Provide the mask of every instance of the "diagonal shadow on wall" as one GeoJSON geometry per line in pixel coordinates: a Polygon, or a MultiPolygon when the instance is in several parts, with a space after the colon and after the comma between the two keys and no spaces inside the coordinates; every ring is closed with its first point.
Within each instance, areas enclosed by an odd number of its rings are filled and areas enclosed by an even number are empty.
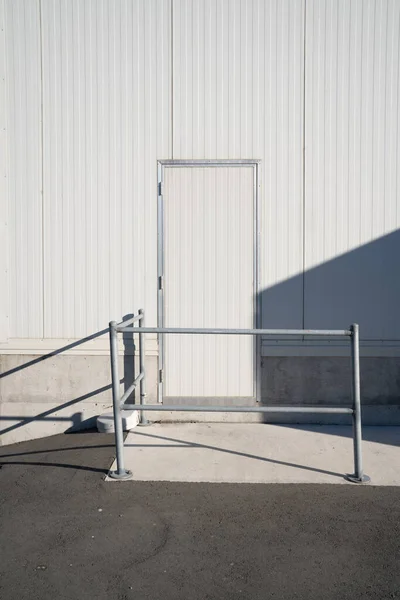
{"type": "MultiPolygon", "coordinates": [[[[46,410],[34,415],[0,414],[0,421],[4,423],[0,431],[0,436],[37,422],[65,423],[65,432],[72,432],[96,426],[96,416],[86,417],[83,409],[79,411],[79,405],[82,406],[85,401],[92,399],[94,403],[99,398],[99,414],[104,411],[100,408],[104,405],[104,393],[107,397],[106,404],[112,407],[111,392],[111,382],[99,387],[90,389],[90,377],[88,377],[88,391],[77,396],[55,405],[51,401],[51,406],[46,410]],[[64,416],[58,415],[75,406],[78,410],[64,416]],[[6,424],[11,421],[11,425],[6,424]]],[[[41,364],[87,343],[108,333],[108,328],[98,331],[44,355],[39,356],[22,364],[0,373],[0,381],[13,376],[22,372],[28,383],[30,376],[37,377],[34,368],[41,364]]],[[[123,356],[123,376],[120,381],[125,391],[135,379],[134,343],[131,334],[123,334],[124,349],[123,356]]],[[[47,378],[43,377],[41,386],[45,391],[47,384],[47,378]]],[[[123,321],[132,318],[132,313],[124,316],[123,321]]],[[[74,375],[72,370],[69,376],[73,379],[74,375]]],[[[63,390],[60,390],[60,395],[63,395],[63,390]]]]}
{"type": "MultiPolygon", "coordinates": [[[[364,422],[372,424],[400,424],[400,272],[398,263],[400,256],[400,231],[398,230],[315,267],[261,292],[259,298],[262,327],[270,328],[344,329],[356,321],[360,326],[361,354],[361,385],[364,422]],[[295,310],[302,305],[304,311],[295,310]]],[[[349,341],[332,338],[285,338],[263,339],[261,379],[261,401],[267,404],[351,405],[351,366],[349,341]]],[[[265,420],[285,422],[286,418],[267,415],[265,420]]],[[[337,416],[335,423],[349,423],[349,416],[337,416]]],[[[295,420],[299,423],[309,422],[309,417],[298,415],[295,420]]],[[[311,421],[317,423],[329,421],[319,416],[311,421]]]]}

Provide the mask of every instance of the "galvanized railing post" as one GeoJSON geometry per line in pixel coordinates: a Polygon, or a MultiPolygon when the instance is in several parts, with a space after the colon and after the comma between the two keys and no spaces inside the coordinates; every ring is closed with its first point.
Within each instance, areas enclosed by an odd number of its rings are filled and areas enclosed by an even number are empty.
{"type": "Polygon", "coordinates": [[[124,468],[124,448],[123,429],[121,411],[120,384],[118,368],[118,333],[116,328],[117,324],[115,321],[110,321],[109,326],[110,345],[111,365],[112,389],[113,404],[114,424],[116,451],[117,470],[109,473],[109,476],[116,479],[131,479],[132,473],[124,468]]]}
{"type": "MultiPolygon", "coordinates": [[[[141,331],[142,327],[144,327],[144,321],[145,317],[144,309],[139,309],[139,315],[141,315],[141,318],[138,323],[139,337],[139,366],[140,374],[144,374],[140,382],[140,403],[142,406],[145,402],[146,390],[145,363],[145,341],[146,337],[141,331]]],[[[140,425],[143,426],[149,425],[149,422],[145,415],[143,411],[140,411],[140,425]]]]}
{"type": "Polygon", "coordinates": [[[363,473],[362,450],[362,433],[361,410],[360,379],[359,343],[359,325],[354,323],[351,327],[352,370],[353,413],[352,417],[353,421],[353,437],[354,459],[354,474],[347,476],[349,480],[356,483],[365,483],[370,481],[369,477],[363,473]]]}

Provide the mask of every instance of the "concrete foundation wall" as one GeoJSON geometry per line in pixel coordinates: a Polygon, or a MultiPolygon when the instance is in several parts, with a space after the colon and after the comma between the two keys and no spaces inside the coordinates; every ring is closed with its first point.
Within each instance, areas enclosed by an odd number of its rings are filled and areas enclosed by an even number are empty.
{"type": "MultiPolygon", "coordinates": [[[[20,355],[1,355],[0,360],[1,371],[0,388],[0,445],[71,431],[93,427],[97,416],[112,407],[109,356],[76,356],[70,355],[47,357],[20,355]]],[[[277,404],[338,405],[351,403],[351,368],[349,359],[342,357],[263,357],[261,374],[262,402],[266,404],[277,404]]],[[[374,358],[368,357],[361,360],[363,419],[364,424],[400,424],[400,358],[374,358]]],[[[159,421],[211,422],[215,421],[295,423],[348,423],[350,418],[340,415],[286,415],[228,414],[156,412],[151,414],[151,419],[159,421]]],[[[146,358],[147,368],[147,402],[156,403],[157,359],[154,355],[146,358]]],[[[134,372],[132,356],[120,357],[121,386],[128,387],[133,380],[134,372]]]]}
{"type": "MultiPolygon", "coordinates": [[[[262,402],[266,404],[317,405],[351,405],[351,362],[349,357],[262,357],[261,388],[262,402]]],[[[362,409],[363,423],[373,425],[389,425],[400,424],[400,357],[362,357],[360,363],[362,409]]],[[[265,417],[268,422],[284,422],[338,424],[348,423],[350,418],[345,415],[271,415],[265,417]]]]}
{"type": "MultiPolygon", "coordinates": [[[[58,355],[49,358],[44,357],[21,355],[1,355],[0,360],[0,444],[8,444],[69,431],[89,428],[96,425],[96,416],[112,408],[110,361],[109,356],[58,355]]],[[[147,357],[148,402],[156,402],[156,375],[157,361],[156,357],[147,357]]],[[[126,389],[134,379],[133,356],[120,356],[121,388],[126,389]]]]}

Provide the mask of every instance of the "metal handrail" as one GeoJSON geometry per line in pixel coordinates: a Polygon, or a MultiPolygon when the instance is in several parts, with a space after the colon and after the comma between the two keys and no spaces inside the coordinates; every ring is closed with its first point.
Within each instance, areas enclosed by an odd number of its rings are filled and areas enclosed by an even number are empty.
{"type": "Polygon", "coordinates": [[[138,383],[141,382],[144,378],[144,372],[140,372],[139,374],[131,385],[125,392],[122,396],[120,400],[120,401],[121,406],[130,395],[137,386],[138,383]]]}
{"type": "MultiPolygon", "coordinates": [[[[142,333],[152,333],[165,334],[163,333],[174,334],[213,334],[236,335],[277,335],[320,336],[330,337],[335,336],[343,337],[352,335],[351,330],[319,330],[297,329],[235,329],[213,328],[174,328],[142,327],[142,333]]],[[[129,327],[118,327],[118,332],[133,332],[135,328],[129,327]]]]}
{"type": "MultiPolygon", "coordinates": [[[[155,405],[145,405],[144,410],[149,411],[168,411],[191,412],[237,412],[241,413],[245,412],[254,413],[272,413],[276,412],[289,413],[304,413],[327,414],[353,414],[354,410],[350,407],[336,407],[302,406],[251,406],[231,406],[229,407],[221,405],[220,406],[214,405],[205,406],[198,405],[194,406],[184,405],[173,405],[157,404],[155,405]]],[[[133,404],[123,404],[121,408],[129,410],[137,406],[133,404]]]]}
{"type": "Polygon", "coordinates": [[[358,483],[364,483],[369,481],[369,477],[363,473],[362,456],[362,436],[361,413],[359,347],[359,324],[353,324],[349,329],[339,330],[281,329],[252,329],[188,328],[144,327],[144,310],[140,309],[132,319],[118,323],[114,321],[110,322],[110,348],[116,451],[117,470],[110,473],[111,477],[118,479],[128,479],[133,474],[124,468],[124,446],[121,410],[135,407],[138,405],[125,403],[135,387],[140,383],[140,425],[149,423],[144,417],[144,411],[215,412],[230,412],[267,413],[271,412],[292,413],[339,414],[352,414],[353,425],[354,474],[346,476],[348,480],[358,483]],[[227,406],[153,405],[144,405],[145,389],[145,361],[144,334],[154,334],[191,334],[196,335],[213,334],[236,335],[266,335],[335,336],[350,337],[352,354],[352,381],[353,407],[323,406],[227,406]],[[118,369],[118,336],[120,332],[125,333],[130,332],[139,336],[139,363],[140,373],[133,383],[121,397],[120,393],[118,369]],[[132,326],[138,322],[138,327],[132,326]]]}

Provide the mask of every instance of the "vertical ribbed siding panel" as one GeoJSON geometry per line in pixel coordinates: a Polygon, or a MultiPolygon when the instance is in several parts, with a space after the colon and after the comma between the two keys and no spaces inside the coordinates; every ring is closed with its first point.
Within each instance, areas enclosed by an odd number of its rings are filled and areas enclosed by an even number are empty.
{"type": "Polygon", "coordinates": [[[173,157],[198,159],[229,158],[246,158],[261,159],[260,219],[260,290],[263,307],[263,326],[301,327],[303,318],[303,291],[301,274],[303,266],[303,160],[303,46],[304,5],[302,1],[252,0],[227,0],[196,2],[192,0],[175,0],[173,14],[173,157]]]}
{"type": "Polygon", "coordinates": [[[170,94],[170,0],[122,0],[118,2],[103,0],[43,0],[44,153],[45,203],[45,337],[77,338],[102,328],[112,318],[118,318],[141,306],[146,307],[148,323],[156,323],[156,201],[156,159],[170,157],[170,94]]]}
{"type": "Polygon", "coordinates": [[[2,291],[0,295],[0,342],[7,340],[9,333],[9,296],[8,275],[9,271],[8,204],[8,182],[9,178],[8,151],[8,142],[7,99],[6,86],[8,82],[6,59],[6,41],[5,30],[6,26],[5,11],[5,4],[4,0],[0,0],[0,288],[2,291]]]}
{"type": "MultiPolygon", "coordinates": [[[[252,328],[253,321],[253,167],[228,167],[194,168],[166,168],[165,173],[164,208],[165,286],[165,326],[193,327],[252,328]]],[[[253,397],[253,341],[251,337],[182,335],[165,337],[165,392],[167,396],[228,397],[253,397]]]]}
{"type": "Polygon", "coordinates": [[[396,184],[396,179],[400,174],[400,156],[398,152],[400,143],[399,129],[400,125],[400,12],[397,0],[390,0],[388,7],[386,41],[387,39],[386,57],[385,106],[384,106],[386,126],[386,153],[384,167],[384,184],[386,200],[385,207],[383,229],[387,231],[393,228],[393,224],[398,224],[400,218],[399,203],[397,194],[400,193],[400,189],[396,184]]]}
{"type": "Polygon", "coordinates": [[[398,174],[400,169],[399,144],[400,99],[399,95],[400,3],[395,0],[385,2],[348,0],[337,1],[309,0],[307,4],[306,43],[306,110],[305,241],[305,324],[306,328],[335,327],[354,321],[360,322],[363,339],[380,340],[400,339],[400,320],[397,315],[400,298],[400,284],[393,274],[397,269],[397,257],[400,251],[400,238],[396,231],[400,225],[398,174]]]}
{"type": "Polygon", "coordinates": [[[7,93],[7,105],[9,175],[8,182],[9,238],[9,337],[20,337],[41,338],[43,334],[42,228],[41,130],[40,10],[38,1],[6,0],[5,7],[7,93]]]}

